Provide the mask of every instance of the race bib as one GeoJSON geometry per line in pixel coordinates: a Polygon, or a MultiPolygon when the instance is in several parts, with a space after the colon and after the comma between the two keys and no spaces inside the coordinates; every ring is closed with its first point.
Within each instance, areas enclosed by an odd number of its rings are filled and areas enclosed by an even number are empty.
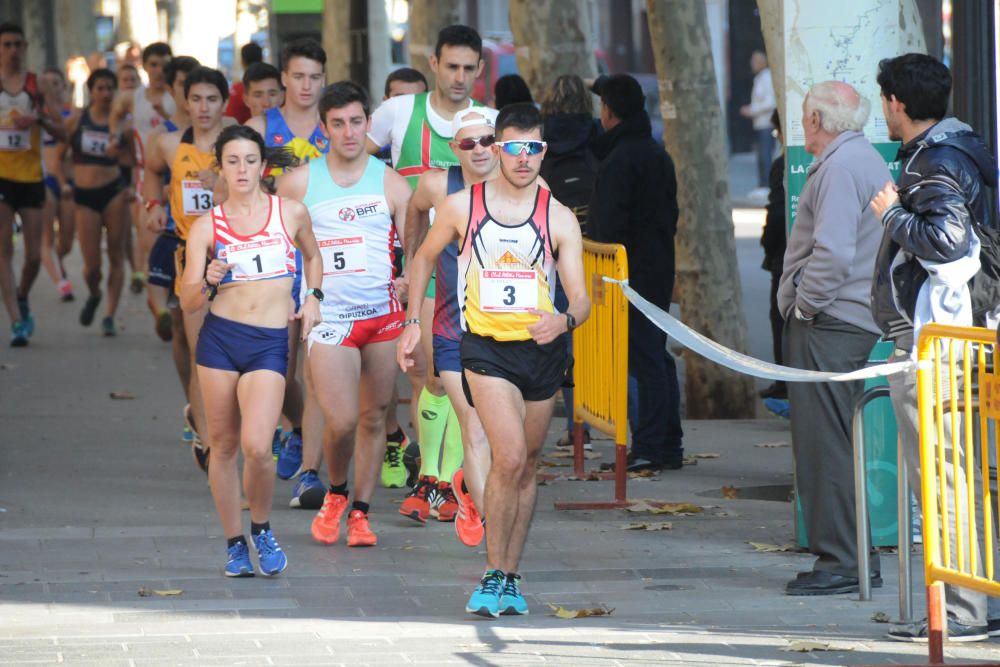
{"type": "Polygon", "coordinates": [[[367,272],[367,252],[364,237],[358,236],[336,239],[326,239],[318,241],[323,261],[323,276],[338,276],[347,274],[362,273],[367,272]]]}
{"type": "Polygon", "coordinates": [[[83,153],[93,156],[100,157],[106,157],[108,145],[110,141],[110,134],[107,132],[88,130],[84,129],[81,134],[81,149],[83,153]]]}
{"type": "Polygon", "coordinates": [[[183,200],[184,214],[189,216],[194,215],[201,215],[208,212],[213,207],[213,195],[211,190],[204,189],[200,180],[182,180],[182,196],[183,200]]]}
{"type": "Polygon", "coordinates": [[[0,150],[9,151],[22,151],[31,149],[31,129],[20,130],[9,128],[0,128],[0,150]]]}
{"type": "Polygon", "coordinates": [[[227,263],[234,265],[231,269],[231,273],[233,281],[245,281],[269,278],[283,275],[287,273],[285,243],[279,236],[265,239],[227,245],[225,259],[227,263]]]}
{"type": "Polygon", "coordinates": [[[481,269],[480,274],[480,306],[483,312],[527,312],[538,307],[538,283],[536,273],[531,270],[501,270],[481,269]]]}

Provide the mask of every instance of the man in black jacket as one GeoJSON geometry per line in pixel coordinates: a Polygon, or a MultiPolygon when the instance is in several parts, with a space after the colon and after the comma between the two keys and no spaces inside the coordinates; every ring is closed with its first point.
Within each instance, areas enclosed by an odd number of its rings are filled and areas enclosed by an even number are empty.
{"type": "MultiPolygon", "coordinates": [[[[593,141],[591,149],[600,162],[589,210],[588,236],[598,242],[622,243],[628,253],[630,285],[651,302],[666,311],[670,306],[675,270],[674,239],[678,219],[677,190],[674,166],[670,156],[652,139],[650,120],[644,109],[644,95],[638,82],[629,75],[616,75],[596,80],[592,89],[601,97],[601,122],[606,132],[593,141]]],[[[683,456],[679,390],[675,362],[666,349],[666,335],[634,308],[629,308],[629,370],[638,388],[638,419],[631,425],[633,441],[628,470],[681,468],[683,456]]]]}
{"type": "MultiPolygon", "coordinates": [[[[970,127],[953,118],[945,118],[951,84],[951,74],[943,64],[924,54],[908,54],[880,62],[877,80],[881,88],[883,109],[891,138],[903,142],[897,158],[902,163],[898,184],[889,183],[870,203],[885,229],[875,266],[871,304],[872,314],[885,339],[894,341],[896,358],[911,356],[920,325],[929,321],[968,326],[972,324],[971,302],[961,308],[930,308],[933,282],[925,267],[935,266],[935,274],[960,286],[979,270],[979,242],[973,226],[993,221],[986,189],[997,186],[997,165],[988,149],[970,127]]],[[[915,373],[889,376],[890,391],[912,487],[919,491],[919,437],[915,373]]],[[[945,586],[949,638],[953,641],[976,641],[987,637],[987,603],[985,594],[954,586],[945,586]]],[[[958,451],[959,466],[952,466],[952,428],[960,428],[944,417],[946,461],[943,472],[949,491],[966,485],[964,452],[958,451]]],[[[927,622],[892,628],[888,636],[899,641],[927,641],[927,622]]],[[[953,564],[956,540],[954,502],[949,502],[950,540],[953,564]]],[[[1000,622],[990,620],[989,630],[1000,630],[1000,622]]],[[[961,516],[967,533],[968,514],[961,516]]]]}

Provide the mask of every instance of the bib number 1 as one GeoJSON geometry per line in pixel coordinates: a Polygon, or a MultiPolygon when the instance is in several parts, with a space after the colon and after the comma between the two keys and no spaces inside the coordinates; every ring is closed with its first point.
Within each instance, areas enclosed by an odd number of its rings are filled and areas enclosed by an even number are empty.
{"type": "Polygon", "coordinates": [[[282,239],[277,237],[226,246],[226,262],[233,265],[231,272],[233,281],[243,281],[264,279],[284,275],[287,271],[285,245],[282,239]]]}

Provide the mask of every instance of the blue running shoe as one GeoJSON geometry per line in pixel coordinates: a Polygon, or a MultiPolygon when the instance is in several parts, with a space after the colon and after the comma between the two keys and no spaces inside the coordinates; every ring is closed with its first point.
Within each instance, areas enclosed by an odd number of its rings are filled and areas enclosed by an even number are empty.
{"type": "Polygon", "coordinates": [[[33,334],[35,325],[27,299],[18,297],[17,302],[20,318],[26,338],[30,338],[33,334]]]}
{"type": "Polygon", "coordinates": [[[772,414],[780,418],[786,419],[790,419],[790,408],[788,399],[767,398],[764,402],[767,410],[772,414]]]}
{"type": "Polygon", "coordinates": [[[272,456],[274,461],[277,462],[280,456],[283,444],[283,432],[280,426],[276,428],[272,441],[272,456]]]}
{"type": "Polygon", "coordinates": [[[249,555],[249,550],[248,545],[244,542],[240,542],[227,549],[228,561],[224,570],[225,576],[230,577],[249,577],[254,576],[254,570],[249,555]]]}
{"type": "Polygon", "coordinates": [[[267,576],[272,576],[281,572],[286,568],[288,563],[287,558],[278,544],[273,535],[272,531],[268,529],[253,537],[253,540],[258,553],[258,557],[262,575],[267,576]]]}
{"type": "Polygon", "coordinates": [[[279,455],[276,468],[277,476],[282,479],[290,479],[299,473],[302,465],[303,449],[303,445],[301,437],[293,431],[286,436],[284,440],[284,445],[279,455]]]}
{"type": "Polygon", "coordinates": [[[326,489],[315,471],[311,470],[306,470],[299,475],[298,480],[293,488],[292,498],[290,502],[290,507],[297,508],[317,510],[321,508],[325,499],[326,489]]]}
{"type": "Polygon", "coordinates": [[[466,607],[467,612],[489,618],[498,618],[500,614],[500,600],[507,579],[505,574],[499,570],[495,569],[486,571],[480,583],[470,597],[466,607]]]}
{"type": "Polygon", "coordinates": [[[520,575],[514,574],[508,574],[501,594],[499,606],[501,615],[528,615],[529,611],[527,603],[519,588],[520,575]]]}
{"type": "Polygon", "coordinates": [[[23,320],[19,320],[14,322],[11,328],[11,334],[10,347],[26,347],[28,344],[29,334],[26,326],[23,320]]]}

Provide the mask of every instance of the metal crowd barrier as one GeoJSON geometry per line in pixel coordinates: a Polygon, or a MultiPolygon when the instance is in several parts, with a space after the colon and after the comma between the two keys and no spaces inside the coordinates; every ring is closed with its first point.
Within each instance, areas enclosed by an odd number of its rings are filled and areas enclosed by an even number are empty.
{"type": "Polygon", "coordinates": [[[628,279],[628,262],[624,246],[617,244],[604,244],[584,239],[583,262],[588,294],[592,305],[589,319],[573,333],[574,375],[574,431],[573,435],[574,467],[576,477],[595,476],[615,479],[615,500],[608,502],[555,502],[556,509],[599,509],[620,508],[628,505],[626,494],[627,473],[628,399],[627,394],[628,372],[628,302],[622,291],[603,281],[604,276],[620,280],[628,279]],[[583,423],[612,436],[615,442],[615,469],[613,473],[588,473],[584,470],[583,423]]]}
{"type": "Polygon", "coordinates": [[[1000,416],[1000,374],[995,358],[997,333],[991,329],[930,324],[922,328],[918,341],[917,393],[918,397],[925,580],[927,587],[929,656],[932,663],[943,663],[943,646],[947,631],[943,585],[947,584],[972,589],[993,596],[1000,596],[1000,583],[994,581],[994,508],[990,482],[991,435],[1000,416]],[[945,474],[949,470],[964,474],[964,483],[946,484],[945,474]],[[953,528],[949,523],[949,510],[955,513],[953,528]]]}
{"type": "MultiPolygon", "coordinates": [[[[867,463],[865,442],[864,411],[868,404],[879,398],[889,399],[889,386],[882,385],[868,389],[859,400],[855,408],[852,421],[856,512],[859,594],[860,601],[871,601],[871,580],[870,563],[867,555],[871,547],[870,533],[868,529],[869,509],[867,463]]],[[[913,620],[912,603],[912,573],[911,569],[912,521],[909,484],[902,445],[897,443],[897,508],[899,579],[899,622],[909,622],[913,620]]]]}

